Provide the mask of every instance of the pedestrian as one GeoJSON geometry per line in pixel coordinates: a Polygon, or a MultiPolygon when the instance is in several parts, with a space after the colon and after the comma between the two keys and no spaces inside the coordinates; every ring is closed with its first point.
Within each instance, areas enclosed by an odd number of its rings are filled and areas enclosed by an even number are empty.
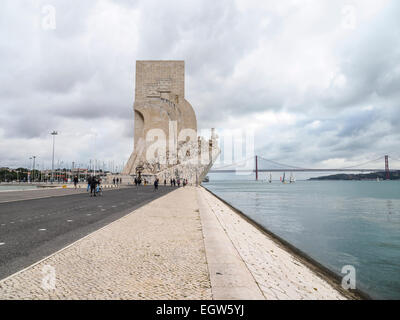
{"type": "Polygon", "coordinates": [[[181,182],[179,178],[178,179],[177,181],[178,187],[180,187],[181,182]]]}
{"type": "Polygon", "coordinates": [[[90,189],[90,194],[91,198],[92,196],[96,197],[96,189],[98,181],[97,181],[96,177],[93,176],[91,180],[90,189]]]}
{"type": "Polygon", "coordinates": [[[158,190],[159,179],[157,177],[154,182],[154,191],[158,190]]]}
{"type": "Polygon", "coordinates": [[[168,185],[167,184],[167,180],[165,178],[164,180],[164,186],[168,185]]]}
{"type": "Polygon", "coordinates": [[[170,182],[171,188],[173,185],[173,179],[171,177],[170,182]]]}
{"type": "Polygon", "coordinates": [[[102,185],[102,180],[100,177],[97,179],[96,192],[96,193],[100,195],[101,197],[102,193],[102,188],[101,183],[102,185]]]}
{"type": "Polygon", "coordinates": [[[73,180],[74,184],[74,188],[77,189],[78,179],[78,178],[76,175],[73,180]]]}
{"type": "Polygon", "coordinates": [[[88,176],[87,181],[88,185],[87,186],[87,191],[88,193],[91,187],[92,176],[91,178],[91,176],[88,176]]]}
{"type": "Polygon", "coordinates": [[[116,180],[114,176],[113,181],[113,185],[115,185],[116,184],[116,180]]]}

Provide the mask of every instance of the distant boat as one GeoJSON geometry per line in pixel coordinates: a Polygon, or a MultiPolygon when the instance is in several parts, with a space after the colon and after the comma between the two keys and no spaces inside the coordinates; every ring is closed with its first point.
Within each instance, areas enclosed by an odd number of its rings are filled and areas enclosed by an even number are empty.
{"type": "Polygon", "coordinates": [[[272,173],[270,173],[270,176],[268,182],[271,183],[272,183],[272,173]]]}
{"type": "Polygon", "coordinates": [[[207,182],[205,183],[209,182],[209,178],[207,175],[203,180],[203,182],[207,182]]]}
{"type": "Polygon", "coordinates": [[[284,173],[282,181],[283,184],[287,184],[286,177],[286,173],[284,173]]]}
{"type": "Polygon", "coordinates": [[[290,178],[290,183],[295,183],[296,181],[295,177],[294,176],[292,172],[290,178]]]}

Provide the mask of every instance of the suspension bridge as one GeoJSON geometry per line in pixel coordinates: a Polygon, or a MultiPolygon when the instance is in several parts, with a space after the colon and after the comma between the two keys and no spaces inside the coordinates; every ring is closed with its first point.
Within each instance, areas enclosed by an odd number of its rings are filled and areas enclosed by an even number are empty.
{"type": "Polygon", "coordinates": [[[400,163],[400,159],[399,159],[386,155],[382,157],[355,165],[341,168],[304,168],[285,164],[272,160],[267,159],[258,155],[256,155],[249,158],[230,164],[213,168],[209,173],[255,173],[256,179],[257,181],[260,173],[265,172],[296,172],[357,172],[361,173],[374,172],[385,172],[386,179],[390,179],[390,172],[400,170],[400,169],[389,169],[389,159],[400,163]],[[383,167],[379,167],[381,163],[383,167]],[[376,167],[372,166],[376,164],[376,167]]]}

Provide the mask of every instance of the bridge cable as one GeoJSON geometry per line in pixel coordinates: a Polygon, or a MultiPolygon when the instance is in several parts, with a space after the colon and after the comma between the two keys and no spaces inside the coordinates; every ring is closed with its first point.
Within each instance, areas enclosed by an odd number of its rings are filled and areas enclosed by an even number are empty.
{"type": "Polygon", "coordinates": [[[379,160],[382,160],[382,157],[380,157],[374,160],[368,161],[369,162],[362,163],[352,166],[340,168],[340,170],[347,169],[351,169],[363,166],[370,163],[375,162],[379,160]]]}
{"type": "Polygon", "coordinates": [[[250,157],[248,158],[238,162],[236,162],[232,164],[225,165],[217,168],[212,169],[215,170],[219,170],[230,167],[236,167],[239,165],[237,164],[245,163],[249,160],[255,157],[250,157]]]}
{"type": "Polygon", "coordinates": [[[291,169],[289,168],[294,169],[306,169],[304,168],[298,167],[285,164],[276,162],[276,161],[271,160],[263,158],[264,157],[260,156],[258,157],[263,160],[274,164],[281,167],[286,168],[284,167],[291,169]]]}

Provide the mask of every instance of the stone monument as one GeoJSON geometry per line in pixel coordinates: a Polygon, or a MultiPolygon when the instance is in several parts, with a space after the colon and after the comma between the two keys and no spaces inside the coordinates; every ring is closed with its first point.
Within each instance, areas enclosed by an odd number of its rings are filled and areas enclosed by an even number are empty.
{"type": "Polygon", "coordinates": [[[185,98],[185,61],[136,61],[136,81],[134,111],[134,150],[122,173],[125,181],[129,177],[141,177],[151,183],[155,178],[159,178],[161,184],[165,180],[169,183],[170,179],[187,179],[191,185],[200,184],[219,154],[217,138],[213,130],[211,130],[211,138],[207,140],[197,135],[197,122],[195,113],[191,105],[185,98]]]}

